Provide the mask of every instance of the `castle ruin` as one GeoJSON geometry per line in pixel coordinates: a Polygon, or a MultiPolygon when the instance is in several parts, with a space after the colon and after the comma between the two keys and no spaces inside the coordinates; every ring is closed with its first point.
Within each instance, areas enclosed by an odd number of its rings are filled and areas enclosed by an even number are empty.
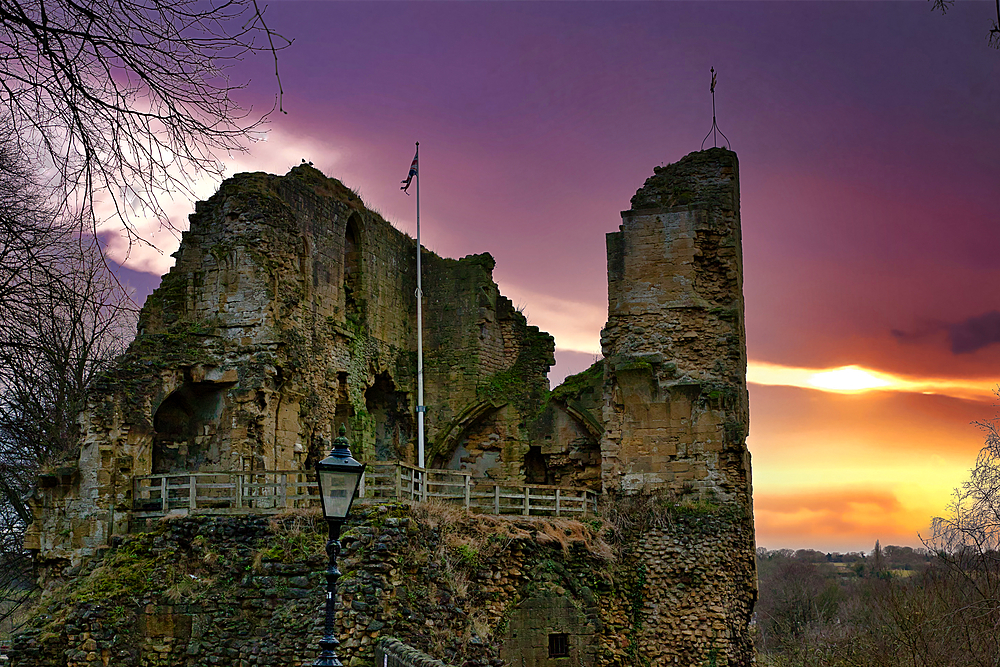
{"type": "MultiPolygon", "coordinates": [[[[103,378],[81,419],[79,460],[43,475],[32,502],[35,519],[24,542],[44,565],[79,565],[134,528],[134,479],[171,472],[310,471],[339,427],[344,424],[358,460],[415,462],[415,275],[416,243],[366,207],[354,192],[306,164],[284,175],[240,174],[224,182],[216,194],[195,207],[172,268],[142,308],[137,337],[114,371],[103,378]]],[[[743,664],[747,651],[746,625],[755,596],[747,399],[738,166],[734,152],[711,148],[655,170],[622,214],[619,230],[607,234],[609,316],[602,337],[603,359],[550,392],[546,374],[553,363],[554,339],[529,324],[491,279],[495,261],[488,253],[449,260],[423,250],[426,432],[428,467],[470,471],[475,478],[589,489],[607,494],[664,493],[738,508],[732,529],[707,541],[680,542],[672,534],[652,531],[640,546],[650,554],[650,592],[644,607],[650,644],[685,640],[684,616],[676,608],[679,564],[694,562],[708,579],[699,605],[717,609],[715,627],[739,644],[727,664],[743,664]]]]}

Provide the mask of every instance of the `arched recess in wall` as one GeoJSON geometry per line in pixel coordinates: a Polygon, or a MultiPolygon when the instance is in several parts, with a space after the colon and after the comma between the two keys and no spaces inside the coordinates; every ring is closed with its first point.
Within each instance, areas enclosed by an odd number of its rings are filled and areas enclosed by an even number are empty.
{"type": "Polygon", "coordinates": [[[362,286],[362,261],[363,225],[360,215],[354,211],[349,217],[345,227],[343,268],[344,272],[344,279],[345,309],[348,317],[361,315],[363,311],[362,286]]]}
{"type": "MultiPolygon", "coordinates": [[[[437,439],[428,454],[431,468],[461,469],[463,463],[470,463],[462,459],[469,458],[465,445],[470,436],[477,440],[477,444],[485,444],[489,449],[489,444],[483,443],[492,435],[486,431],[495,431],[493,422],[507,403],[495,404],[490,401],[478,401],[466,407],[451,423],[437,439]]],[[[481,476],[500,462],[499,449],[502,441],[499,435],[492,433],[493,437],[497,442],[496,451],[485,451],[471,462],[471,467],[476,476],[481,476]]]]}
{"type": "Polygon", "coordinates": [[[220,450],[218,425],[224,404],[224,392],[232,384],[186,382],[163,401],[154,413],[153,424],[152,474],[161,474],[196,471],[217,468],[222,462],[223,454],[220,450]]]}
{"type": "Polygon", "coordinates": [[[406,393],[398,390],[388,372],[376,375],[374,383],[365,392],[366,410],[374,420],[375,435],[375,458],[380,461],[393,460],[406,460],[410,443],[414,436],[415,431],[406,393]]]}
{"type": "Polygon", "coordinates": [[[604,430],[590,410],[574,401],[552,399],[529,426],[530,445],[523,462],[523,471],[526,483],[595,488],[600,488],[601,454],[600,443],[604,430]]]}

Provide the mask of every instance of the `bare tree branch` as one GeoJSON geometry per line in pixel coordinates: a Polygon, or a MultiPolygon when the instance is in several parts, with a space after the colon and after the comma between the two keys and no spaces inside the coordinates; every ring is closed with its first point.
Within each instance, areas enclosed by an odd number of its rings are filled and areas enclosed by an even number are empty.
{"type": "Polygon", "coordinates": [[[26,502],[41,469],[73,454],[79,440],[78,416],[94,381],[123,350],[134,329],[135,311],[129,308],[128,297],[106,267],[94,237],[81,235],[79,229],[86,224],[53,207],[47,190],[36,185],[11,135],[0,132],[0,347],[0,621],[15,610],[32,592],[30,557],[22,548],[21,539],[32,518],[26,502]]]}
{"type": "MultiPolygon", "coordinates": [[[[989,47],[1000,49],[1000,0],[994,0],[996,9],[996,20],[992,20],[992,26],[988,33],[987,41],[989,47]]],[[[932,3],[932,10],[939,11],[944,15],[954,4],[955,0],[930,0],[932,3]]]]}
{"type": "MultiPolygon", "coordinates": [[[[131,241],[141,241],[128,219],[140,208],[167,220],[157,198],[164,193],[190,194],[190,177],[199,173],[220,173],[221,166],[215,155],[245,150],[248,139],[272,110],[259,114],[241,107],[232,96],[245,85],[230,81],[229,69],[250,55],[269,53],[274,57],[277,78],[277,52],[291,43],[270,29],[256,0],[87,0],[0,0],[0,104],[7,108],[20,152],[38,156],[47,168],[66,208],[76,211],[92,210],[96,200],[105,198],[124,221],[131,241]]],[[[280,78],[274,108],[281,108],[280,78]]]]}

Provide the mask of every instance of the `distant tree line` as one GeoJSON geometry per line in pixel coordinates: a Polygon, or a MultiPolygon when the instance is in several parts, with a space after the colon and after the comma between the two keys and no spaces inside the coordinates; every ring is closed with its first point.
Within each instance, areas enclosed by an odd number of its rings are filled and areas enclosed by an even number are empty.
{"type": "Polygon", "coordinates": [[[987,439],[968,480],[957,490],[945,516],[934,518],[923,548],[882,546],[877,542],[869,554],[826,554],[811,550],[757,551],[759,597],[755,611],[753,628],[759,664],[765,667],[995,667],[1000,664],[1000,436],[997,419],[980,423],[987,439]]]}

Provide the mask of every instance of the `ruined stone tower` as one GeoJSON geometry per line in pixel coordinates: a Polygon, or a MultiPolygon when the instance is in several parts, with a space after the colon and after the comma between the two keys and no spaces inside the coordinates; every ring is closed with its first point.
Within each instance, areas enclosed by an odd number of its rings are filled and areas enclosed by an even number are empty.
{"type": "Polygon", "coordinates": [[[654,665],[753,664],[753,651],[748,626],[756,595],[750,465],[746,439],[749,424],[737,154],[717,148],[688,155],[675,164],[659,167],[636,193],[618,231],[607,234],[609,318],[602,335],[604,358],[602,463],[603,487],[607,491],[664,493],[679,513],[674,524],[649,529],[640,540],[649,579],[643,603],[645,628],[640,637],[641,653],[654,665]]]}
{"type": "Polygon", "coordinates": [[[739,197],[738,164],[735,153],[720,148],[689,155],[678,163],[658,168],[631,200],[632,208],[622,213],[621,230],[607,234],[609,319],[602,335],[602,349],[607,363],[602,448],[604,487],[629,492],[665,488],[676,492],[698,490],[749,502],[750,466],[745,440],[749,427],[739,197]]]}

